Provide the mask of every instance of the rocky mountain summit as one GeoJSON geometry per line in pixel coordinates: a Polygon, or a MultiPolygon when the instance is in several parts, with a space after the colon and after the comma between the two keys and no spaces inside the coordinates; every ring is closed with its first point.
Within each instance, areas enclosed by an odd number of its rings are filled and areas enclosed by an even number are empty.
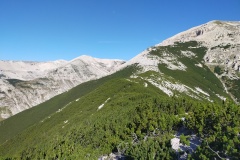
{"type": "Polygon", "coordinates": [[[78,84],[105,76],[114,72],[118,66],[125,62],[121,60],[113,60],[93,58],[93,57],[83,55],[77,58],[70,61],[61,60],[50,62],[35,62],[13,61],[0,61],[0,118],[4,119],[10,116],[20,112],[31,107],[39,104],[78,85],[78,84]]]}
{"type": "Polygon", "coordinates": [[[209,65],[218,65],[222,66],[226,70],[231,70],[227,75],[232,78],[236,78],[234,72],[230,72],[233,71],[240,71],[240,21],[233,22],[227,21],[211,21],[211,22],[198,26],[184,32],[182,32],[162,42],[157,46],[163,46],[172,45],[177,42],[182,42],[196,41],[201,42],[202,45],[208,48],[207,52],[204,58],[205,63],[209,65]]]}

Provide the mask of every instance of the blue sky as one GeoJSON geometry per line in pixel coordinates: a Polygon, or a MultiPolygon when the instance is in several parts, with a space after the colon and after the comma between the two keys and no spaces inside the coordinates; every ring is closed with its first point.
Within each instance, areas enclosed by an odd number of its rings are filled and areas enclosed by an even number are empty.
{"type": "Polygon", "coordinates": [[[135,56],[145,49],[158,43],[180,32],[212,20],[221,20],[240,21],[240,0],[167,0],[86,0],[0,0],[0,60],[18,60],[47,61],[61,59],[70,60],[84,54],[99,58],[123,59],[128,60],[135,56]]]}

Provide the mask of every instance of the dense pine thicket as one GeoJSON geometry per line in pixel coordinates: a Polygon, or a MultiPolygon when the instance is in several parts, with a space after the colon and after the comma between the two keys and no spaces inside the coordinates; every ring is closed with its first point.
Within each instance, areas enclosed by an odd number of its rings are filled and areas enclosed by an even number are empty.
{"type": "MultiPolygon", "coordinates": [[[[108,82],[86,95],[68,105],[68,106],[46,118],[0,146],[0,154],[2,159],[96,159],[102,155],[108,154],[112,152],[117,152],[123,154],[129,159],[177,159],[177,155],[171,147],[170,141],[173,136],[180,128],[184,127],[192,132],[188,134],[197,134],[202,140],[201,146],[199,146],[196,152],[188,157],[190,159],[202,159],[227,158],[238,159],[240,156],[240,138],[239,134],[240,126],[240,110],[238,106],[228,101],[220,104],[200,101],[194,101],[188,98],[167,97],[158,89],[151,85],[144,87],[145,80],[139,79],[115,79],[108,82]],[[97,108],[109,98],[101,110],[97,108]],[[180,118],[185,117],[184,121],[180,118]]],[[[181,137],[181,140],[188,145],[187,135],[181,137]]]]}

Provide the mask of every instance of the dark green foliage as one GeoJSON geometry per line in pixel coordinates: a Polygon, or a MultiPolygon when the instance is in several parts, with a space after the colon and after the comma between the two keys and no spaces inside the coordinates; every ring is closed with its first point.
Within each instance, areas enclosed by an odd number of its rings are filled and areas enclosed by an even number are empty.
{"type": "Polygon", "coordinates": [[[219,66],[215,66],[214,69],[214,73],[218,73],[216,74],[220,75],[224,72],[222,70],[219,66]]]}
{"type": "Polygon", "coordinates": [[[240,139],[239,135],[240,129],[240,108],[236,105],[231,102],[227,102],[222,105],[213,105],[215,104],[209,105],[204,104],[202,105],[196,106],[194,110],[188,114],[185,123],[186,127],[195,131],[203,140],[201,147],[199,147],[195,154],[192,155],[193,159],[204,159],[204,157],[211,159],[218,158],[220,157],[225,158],[238,159],[240,156],[240,139]]]}
{"type": "MultiPolygon", "coordinates": [[[[150,87],[147,91],[144,86],[136,83],[130,82],[126,80],[117,80],[117,79],[107,83],[96,89],[76,102],[72,103],[61,112],[54,114],[51,118],[47,119],[32,127],[31,127],[15,138],[7,142],[2,149],[9,148],[3,152],[11,153],[15,153],[17,157],[21,154],[24,158],[28,155],[39,155],[40,149],[44,150],[44,154],[51,157],[60,156],[62,157],[62,153],[58,154],[58,149],[55,147],[50,147],[55,144],[62,150],[63,144],[67,143],[66,145],[72,144],[74,151],[71,151],[79,156],[87,155],[90,152],[94,158],[93,150],[95,150],[99,155],[109,153],[124,140],[128,141],[132,141],[131,133],[127,134],[130,129],[125,128],[133,117],[132,116],[135,112],[135,107],[140,103],[143,107],[146,101],[153,102],[151,95],[162,95],[158,90],[154,90],[150,87]],[[107,97],[111,97],[107,104],[101,110],[97,111],[98,106],[105,101],[107,97]],[[64,125],[64,121],[68,120],[69,124],[64,125]],[[52,152],[52,156],[47,153],[48,150],[52,152]],[[48,148],[46,152],[43,148],[48,148]],[[41,139],[41,143],[39,143],[39,139],[41,139]],[[11,148],[6,146],[11,145],[11,148]]],[[[34,158],[33,156],[29,158],[34,158]]]]}
{"type": "MultiPolygon", "coordinates": [[[[6,158],[27,159],[96,159],[102,155],[117,152],[124,154],[130,159],[176,159],[177,154],[171,149],[170,140],[177,131],[183,126],[195,133],[203,139],[203,143],[197,151],[191,158],[198,159],[202,159],[202,157],[218,157],[206,146],[209,145],[213,150],[217,150],[224,154],[227,151],[227,156],[232,157],[239,157],[239,139],[237,136],[239,132],[240,112],[239,106],[229,102],[224,103],[223,105],[201,102],[197,102],[190,99],[173,97],[169,99],[157,89],[153,87],[144,87],[143,82],[139,79],[138,83],[123,79],[114,79],[107,82],[80,98],[79,101],[74,101],[60,112],[53,114],[42,122],[36,123],[21,133],[0,146],[0,154],[6,158]],[[105,106],[98,111],[98,107],[105,102],[105,106]],[[183,124],[182,116],[187,117],[183,124]],[[231,144],[230,149],[227,144],[231,144]],[[110,98],[107,102],[104,101],[110,98]]],[[[181,142],[188,144],[188,136],[181,136],[181,142]]]]}
{"type": "Polygon", "coordinates": [[[129,156],[133,158],[131,159],[144,160],[149,160],[156,159],[154,160],[163,159],[167,159],[172,160],[177,158],[176,154],[174,152],[171,148],[169,141],[164,141],[159,138],[157,139],[147,139],[146,141],[142,141],[135,145],[133,145],[127,150],[131,156],[129,156]]]}
{"type": "Polygon", "coordinates": [[[190,137],[183,135],[185,134],[181,134],[180,137],[180,142],[188,146],[190,146],[190,143],[188,139],[190,137]]]}

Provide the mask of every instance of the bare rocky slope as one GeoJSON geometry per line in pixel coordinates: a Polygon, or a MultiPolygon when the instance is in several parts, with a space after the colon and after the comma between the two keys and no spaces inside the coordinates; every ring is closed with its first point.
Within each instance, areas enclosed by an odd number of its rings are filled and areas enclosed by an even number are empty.
{"type": "Polygon", "coordinates": [[[61,60],[50,62],[34,62],[12,61],[0,61],[0,119],[5,119],[24,110],[39,104],[51,98],[72,88],[81,83],[108,75],[114,72],[118,66],[125,62],[121,60],[117,60],[99,59],[84,55],[79,57],[68,62],[68,61],[61,60]]]}
{"type": "Polygon", "coordinates": [[[223,70],[227,70],[230,72],[226,72],[227,76],[232,79],[236,79],[240,76],[234,71],[240,71],[240,21],[233,22],[227,21],[211,21],[211,22],[198,26],[184,32],[182,32],[164,41],[157,46],[161,46],[172,45],[176,42],[180,42],[197,41],[202,43],[202,45],[207,47],[208,49],[204,57],[204,61],[208,66],[217,65],[222,66],[223,70]]]}
{"type": "MultiPolygon", "coordinates": [[[[239,89],[240,91],[240,21],[236,21],[232,22],[228,21],[210,21],[208,23],[195,27],[169,38],[161,43],[149,48],[126,63],[121,66],[122,67],[137,63],[142,68],[140,73],[144,73],[148,71],[153,71],[157,74],[152,74],[152,77],[141,77],[147,80],[170,96],[177,94],[186,94],[189,96],[199,99],[207,99],[212,102],[210,91],[219,98],[223,100],[227,98],[226,95],[221,95],[215,91],[207,90],[200,87],[202,84],[205,77],[195,77],[195,80],[199,79],[199,84],[189,85],[194,73],[200,73],[208,68],[222,83],[224,90],[235,102],[239,102],[240,98],[239,89]],[[186,76],[190,75],[191,78],[180,81],[184,75],[186,76]],[[199,78],[204,78],[201,82],[199,78]],[[191,62],[195,65],[190,65],[191,62]]],[[[206,72],[205,76],[209,75],[211,74],[206,72]]],[[[218,88],[222,89],[219,85],[218,88]]]]}

